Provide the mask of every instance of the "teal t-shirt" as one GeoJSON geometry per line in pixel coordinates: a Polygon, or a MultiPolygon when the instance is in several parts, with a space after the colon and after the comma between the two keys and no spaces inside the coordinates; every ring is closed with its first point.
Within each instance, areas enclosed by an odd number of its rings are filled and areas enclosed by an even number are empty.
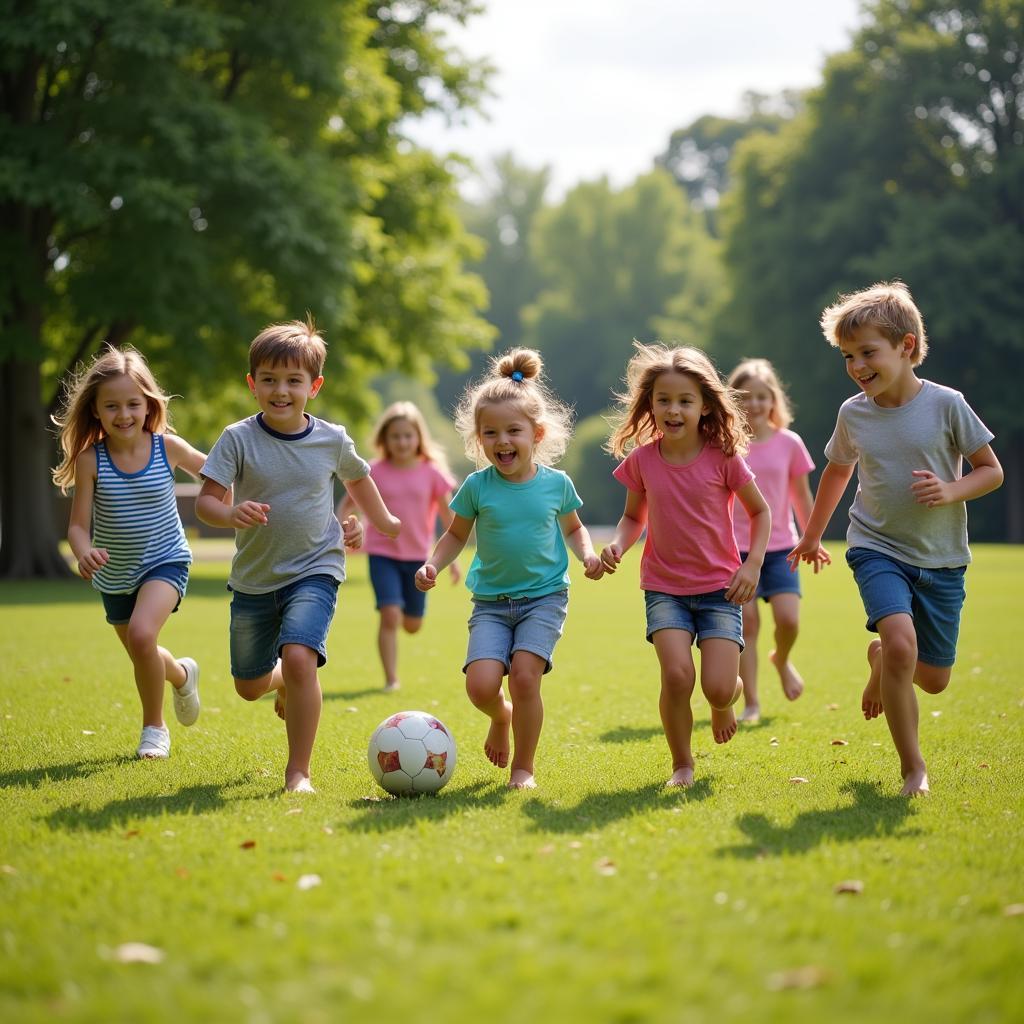
{"type": "Polygon", "coordinates": [[[450,504],[452,511],[463,518],[476,521],[477,548],[465,584],[477,598],[491,601],[505,596],[535,598],[563,590],[569,586],[568,555],[558,518],[581,507],[582,503],[569,477],[562,471],[539,465],[533,479],[520,483],[507,482],[492,465],[468,476],[450,504]]]}

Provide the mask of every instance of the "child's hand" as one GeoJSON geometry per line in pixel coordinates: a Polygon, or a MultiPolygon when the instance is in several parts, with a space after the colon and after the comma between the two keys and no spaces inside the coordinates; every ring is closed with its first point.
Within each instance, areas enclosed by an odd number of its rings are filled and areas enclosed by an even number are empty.
{"type": "Polygon", "coordinates": [[[831,564],[831,557],[825,548],[817,540],[810,540],[806,537],[801,537],[800,541],[786,556],[790,569],[795,570],[801,561],[814,566],[814,573],[817,574],[823,566],[831,564]]]}
{"type": "Polygon", "coordinates": [[[756,594],[760,573],[758,569],[745,561],[734,574],[724,595],[727,601],[739,604],[744,604],[753,598],[756,594]]]}
{"type": "Polygon", "coordinates": [[[449,571],[452,585],[456,585],[461,578],[462,574],[457,562],[453,561],[449,567],[449,571]]]}
{"type": "Polygon", "coordinates": [[[246,529],[256,526],[267,525],[270,505],[263,503],[248,500],[232,507],[230,519],[230,525],[239,529],[246,529]]]}
{"type": "Polygon", "coordinates": [[[910,486],[917,503],[926,505],[930,508],[943,506],[951,503],[950,484],[942,480],[930,471],[926,470],[912,471],[912,476],[918,479],[910,486]]]}
{"type": "Polygon", "coordinates": [[[341,521],[343,533],[343,543],[345,547],[351,550],[356,550],[360,548],[363,541],[363,528],[361,523],[354,515],[350,515],[341,521]]]}
{"type": "Polygon", "coordinates": [[[86,580],[91,580],[95,572],[99,570],[109,559],[109,555],[106,549],[91,548],[82,558],[78,560],[78,569],[81,576],[86,580]]]}
{"type": "Polygon", "coordinates": [[[436,585],[437,571],[436,567],[430,563],[426,563],[415,573],[415,586],[421,591],[425,592],[430,590],[436,585]]]}
{"type": "Polygon", "coordinates": [[[611,574],[615,572],[622,559],[622,550],[619,544],[612,543],[603,548],[600,557],[603,567],[604,572],[611,574]]]}
{"type": "Polygon", "coordinates": [[[583,564],[586,578],[596,580],[601,578],[605,572],[605,567],[600,557],[594,553],[591,553],[583,558],[583,564]]]}

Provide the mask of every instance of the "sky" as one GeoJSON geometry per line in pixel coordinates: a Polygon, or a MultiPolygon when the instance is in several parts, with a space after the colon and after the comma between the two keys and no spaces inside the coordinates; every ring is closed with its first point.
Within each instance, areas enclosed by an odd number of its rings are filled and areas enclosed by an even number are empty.
{"type": "MultiPolygon", "coordinates": [[[[494,154],[511,151],[521,165],[552,168],[552,193],[560,195],[580,181],[606,177],[619,188],[650,168],[654,157],[665,150],[671,132],[705,114],[737,115],[745,90],[769,93],[817,84],[826,55],[848,48],[861,0],[496,0],[484,0],[487,10],[464,29],[449,25],[447,39],[471,58],[488,58],[497,69],[483,115],[470,115],[466,125],[448,127],[438,118],[411,126],[408,133],[419,143],[441,152],[460,151],[483,167],[494,154]]],[[[463,186],[469,195],[475,191],[471,181],[463,186]]]]}

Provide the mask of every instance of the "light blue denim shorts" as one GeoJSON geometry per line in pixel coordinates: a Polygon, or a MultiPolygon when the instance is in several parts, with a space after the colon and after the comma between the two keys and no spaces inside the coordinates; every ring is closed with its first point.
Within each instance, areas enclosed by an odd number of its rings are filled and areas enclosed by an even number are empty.
{"type": "Polygon", "coordinates": [[[189,563],[167,563],[153,567],[141,578],[135,590],[129,593],[101,593],[107,622],[113,625],[126,624],[130,621],[136,604],[139,592],[144,584],[154,580],[160,580],[168,583],[178,591],[179,596],[178,601],[172,611],[176,612],[186,591],[189,574],[189,563]]]}
{"type": "Polygon", "coordinates": [[[501,598],[493,601],[473,597],[473,611],[469,620],[469,644],[463,671],[474,661],[485,659],[500,661],[508,672],[513,653],[522,649],[546,660],[545,674],[551,671],[553,650],[562,633],[568,605],[568,590],[562,590],[554,593],[534,598],[501,598]]]}
{"type": "Polygon", "coordinates": [[[872,549],[857,546],[847,549],[846,560],[853,572],[867,616],[866,628],[876,633],[878,620],[895,613],[905,613],[911,616],[916,634],[919,661],[938,667],[951,667],[955,662],[961,612],[965,597],[965,566],[946,568],[922,568],[914,566],[872,549]]]}
{"type": "MultiPolygon", "coordinates": [[[[776,594],[791,593],[801,596],[800,580],[798,570],[789,566],[786,549],[766,552],[762,566],[755,596],[767,602],[776,594]]],[[[748,554],[741,551],[741,560],[745,560],[748,554]]]]}
{"type": "Polygon", "coordinates": [[[653,644],[653,634],[660,629],[675,629],[687,631],[699,646],[705,639],[720,638],[732,640],[737,643],[741,651],[744,647],[741,606],[726,600],[724,588],[710,593],[691,595],[674,595],[653,591],[645,591],[647,630],[647,640],[653,644]]]}
{"type": "Polygon", "coordinates": [[[271,671],[279,658],[281,649],[287,644],[300,644],[318,652],[318,667],[326,663],[326,639],[336,606],[338,583],[332,576],[319,574],[305,577],[267,594],[249,594],[233,591],[230,609],[230,654],[232,676],[238,679],[255,679],[271,671]]]}

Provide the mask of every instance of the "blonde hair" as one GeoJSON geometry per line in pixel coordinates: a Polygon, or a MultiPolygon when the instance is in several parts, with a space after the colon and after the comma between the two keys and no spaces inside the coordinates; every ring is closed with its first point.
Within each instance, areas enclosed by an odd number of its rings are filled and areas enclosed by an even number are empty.
{"type": "Polygon", "coordinates": [[[772,407],[768,416],[769,423],[777,429],[784,429],[789,426],[793,418],[789,400],[774,368],[769,360],[762,358],[750,358],[741,362],[730,374],[727,381],[728,386],[738,392],[743,392],[748,381],[756,379],[763,383],[772,394],[772,407]]]}
{"type": "Polygon", "coordinates": [[[432,437],[425,419],[421,411],[414,403],[407,401],[398,401],[385,408],[374,426],[372,443],[381,458],[388,459],[389,455],[386,445],[386,433],[396,421],[408,421],[416,431],[419,439],[417,454],[422,460],[432,463],[444,472],[450,474],[450,469],[445,451],[432,437]]]}
{"type": "Polygon", "coordinates": [[[52,472],[53,481],[65,495],[75,481],[75,462],[81,453],[106,436],[96,412],[96,395],[102,385],[121,376],[130,377],[148,401],[144,429],[152,433],[173,432],[168,413],[169,396],[158,385],[143,355],[130,345],[120,349],[108,345],[90,363],[72,372],[63,384],[63,400],[59,412],[51,418],[59,430],[59,441],[63,456],[61,462],[52,472]]]}
{"type": "Polygon", "coordinates": [[[687,346],[669,348],[662,343],[644,344],[634,340],[635,353],[628,363],[625,378],[626,392],[614,394],[618,402],[617,425],[605,447],[614,457],[621,458],[633,448],[656,440],[661,436],[654,418],[652,396],[657,378],[666,373],[677,373],[689,376],[697,382],[704,403],[710,411],[699,419],[698,429],[705,442],[718,446],[726,456],[745,453],[748,447],[746,419],[737,394],[724,383],[707,355],[699,349],[687,346]]]}
{"type": "Polygon", "coordinates": [[[260,366],[274,367],[283,364],[294,364],[307,371],[313,380],[321,377],[326,356],[326,344],[318,332],[312,316],[307,315],[306,322],[295,320],[271,325],[263,329],[252,342],[249,349],[250,374],[254,376],[260,366]]]}
{"type": "Polygon", "coordinates": [[[539,353],[533,349],[517,348],[491,360],[487,376],[464,392],[455,413],[455,424],[464,441],[467,455],[479,465],[484,463],[479,438],[479,424],[481,412],[485,407],[507,403],[516,405],[522,414],[541,435],[534,448],[534,456],[537,461],[549,465],[555,464],[565,452],[571,437],[573,411],[555,396],[541,379],[543,362],[539,353]]]}
{"type": "Polygon", "coordinates": [[[867,326],[876,328],[896,347],[908,333],[916,338],[910,357],[912,367],[919,365],[927,355],[928,343],[922,316],[906,284],[898,281],[876,283],[870,287],[850,294],[840,295],[838,300],[823,311],[820,321],[821,330],[833,348],[851,341],[855,330],[867,326]]]}

